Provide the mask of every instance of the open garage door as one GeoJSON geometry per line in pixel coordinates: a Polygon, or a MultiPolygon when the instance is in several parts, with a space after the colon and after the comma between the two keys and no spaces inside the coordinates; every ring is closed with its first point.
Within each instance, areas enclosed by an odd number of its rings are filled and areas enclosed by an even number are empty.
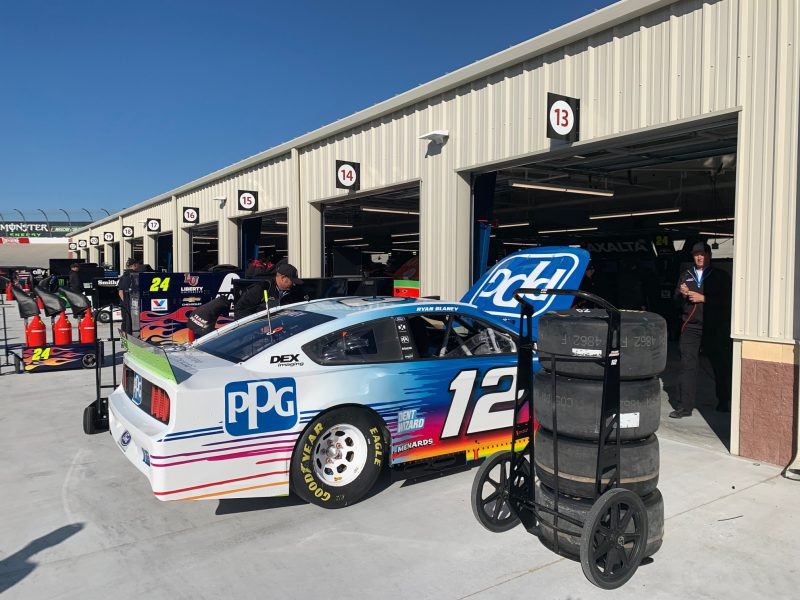
{"type": "MultiPolygon", "coordinates": [[[[660,130],[651,137],[639,136],[634,140],[618,140],[567,154],[563,147],[532,162],[473,176],[474,215],[473,278],[507,254],[528,247],[562,245],[580,246],[589,250],[594,268],[592,280],[583,284],[623,309],[650,310],[666,318],[670,333],[670,362],[663,379],[672,401],[676,400],[679,365],[678,341],[683,321],[673,299],[679,275],[693,267],[691,249],[696,242],[707,242],[712,249],[713,267],[731,275],[734,239],[737,126],[736,118],[681,130],[660,130]]],[[[729,416],[715,412],[716,394],[712,367],[702,355],[696,403],[704,418],[725,444],[729,443],[729,416]]],[[[665,419],[665,427],[675,423],[672,419],[665,419]]]]}
{"type": "Polygon", "coordinates": [[[328,203],[323,206],[323,226],[324,272],[326,277],[347,276],[393,277],[398,280],[419,281],[419,185],[378,194],[369,195],[328,203]]]}
{"type": "Polygon", "coordinates": [[[255,260],[266,262],[276,263],[280,260],[288,257],[288,211],[284,209],[267,213],[244,219],[240,223],[239,232],[240,230],[241,267],[245,269],[255,260]]]}
{"type": "Polygon", "coordinates": [[[219,255],[218,246],[219,239],[217,222],[194,227],[190,229],[191,251],[190,271],[205,271],[217,264],[219,255]]]}

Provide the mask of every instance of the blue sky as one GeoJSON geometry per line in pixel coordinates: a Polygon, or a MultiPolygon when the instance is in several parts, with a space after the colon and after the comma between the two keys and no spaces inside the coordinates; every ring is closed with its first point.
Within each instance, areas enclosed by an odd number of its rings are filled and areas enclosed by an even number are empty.
{"type": "Polygon", "coordinates": [[[188,1],[20,0],[0,3],[0,212],[9,221],[16,207],[33,221],[39,207],[55,217],[63,207],[77,217],[85,206],[98,218],[102,208],[114,212],[315,129],[612,3],[607,0],[452,2],[447,1],[363,2],[188,1]]]}

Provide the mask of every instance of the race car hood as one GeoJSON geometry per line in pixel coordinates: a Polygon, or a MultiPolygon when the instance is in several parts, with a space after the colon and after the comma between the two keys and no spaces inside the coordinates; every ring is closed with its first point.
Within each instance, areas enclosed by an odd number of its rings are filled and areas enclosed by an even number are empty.
{"type": "MultiPolygon", "coordinates": [[[[578,289],[589,261],[589,253],[584,249],[567,247],[543,247],[523,250],[507,256],[490,268],[460,300],[474,306],[485,313],[487,318],[519,331],[520,319],[520,307],[513,295],[518,288],[578,289]]],[[[525,300],[534,306],[533,327],[533,336],[535,340],[539,316],[548,311],[569,308],[573,302],[572,296],[538,295],[529,294],[525,300]]]]}

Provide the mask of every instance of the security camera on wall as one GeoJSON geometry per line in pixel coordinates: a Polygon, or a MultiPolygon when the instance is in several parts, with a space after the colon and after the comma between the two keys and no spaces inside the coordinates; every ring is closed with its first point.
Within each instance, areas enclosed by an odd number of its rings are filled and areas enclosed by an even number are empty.
{"type": "Polygon", "coordinates": [[[226,196],[217,196],[213,198],[213,200],[219,202],[219,207],[220,209],[224,208],[226,204],[227,198],[226,196]]]}

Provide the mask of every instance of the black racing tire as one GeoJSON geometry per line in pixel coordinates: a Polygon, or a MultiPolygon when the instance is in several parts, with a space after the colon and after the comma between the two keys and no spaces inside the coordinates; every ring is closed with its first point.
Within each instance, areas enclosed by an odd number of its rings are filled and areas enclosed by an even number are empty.
{"type": "MultiPolygon", "coordinates": [[[[537,347],[542,368],[551,370],[550,354],[574,357],[579,356],[605,358],[607,331],[607,311],[600,309],[550,311],[539,319],[537,347]]],[[[621,311],[620,368],[620,378],[624,380],[650,378],[658,375],[665,369],[667,354],[667,329],[665,319],[658,314],[640,311],[621,311]]],[[[590,361],[570,362],[562,361],[555,366],[557,374],[583,378],[602,379],[605,371],[600,364],[590,361]]]]}
{"type": "MultiPolygon", "coordinates": [[[[644,557],[650,557],[659,550],[663,542],[664,522],[664,502],[660,491],[656,489],[650,494],[642,498],[648,517],[648,538],[644,557]]],[[[580,551],[580,540],[582,528],[563,519],[559,519],[558,527],[561,531],[558,535],[558,549],[560,553],[573,558],[578,558],[580,551]]],[[[593,504],[592,500],[575,498],[568,496],[560,495],[558,509],[559,513],[584,523],[593,504]]],[[[555,550],[554,516],[544,511],[540,511],[540,538],[550,548],[555,550]]],[[[535,490],[536,502],[550,509],[554,509],[555,503],[555,491],[537,482],[535,490]]]]}
{"type": "Polygon", "coordinates": [[[342,407],[327,412],[313,420],[296,444],[290,467],[290,483],[294,492],[308,502],[326,508],[340,508],[356,503],[372,489],[389,460],[389,446],[384,425],[378,416],[368,410],[355,407],[342,407]],[[327,448],[333,448],[334,455],[329,463],[327,448]],[[335,483],[336,479],[350,480],[342,484],[335,483]]]}
{"type": "Polygon", "coordinates": [[[97,429],[95,425],[95,415],[94,404],[91,404],[85,408],[83,414],[83,429],[85,434],[90,435],[97,433],[97,429]]]}
{"type": "MultiPolygon", "coordinates": [[[[598,442],[574,439],[559,434],[558,444],[559,493],[581,498],[593,498],[598,442]]],[[[620,476],[619,486],[629,489],[640,496],[644,496],[653,492],[657,486],[659,475],[659,450],[658,441],[655,435],[651,435],[647,439],[620,443],[620,476]]],[[[553,434],[541,428],[535,434],[535,462],[536,474],[546,486],[555,489],[555,479],[553,463],[553,434]]]]}
{"type": "MultiPolygon", "coordinates": [[[[598,436],[602,401],[603,382],[598,380],[580,379],[556,375],[556,387],[558,426],[558,434],[586,440],[597,440],[598,436]]],[[[660,423],[661,405],[661,383],[657,377],[641,380],[625,381],[620,384],[621,439],[626,440],[644,439],[656,431],[660,423]]],[[[553,374],[541,371],[536,376],[534,387],[534,397],[535,417],[541,426],[549,431],[553,431],[553,415],[552,396],[553,374]]]]}

